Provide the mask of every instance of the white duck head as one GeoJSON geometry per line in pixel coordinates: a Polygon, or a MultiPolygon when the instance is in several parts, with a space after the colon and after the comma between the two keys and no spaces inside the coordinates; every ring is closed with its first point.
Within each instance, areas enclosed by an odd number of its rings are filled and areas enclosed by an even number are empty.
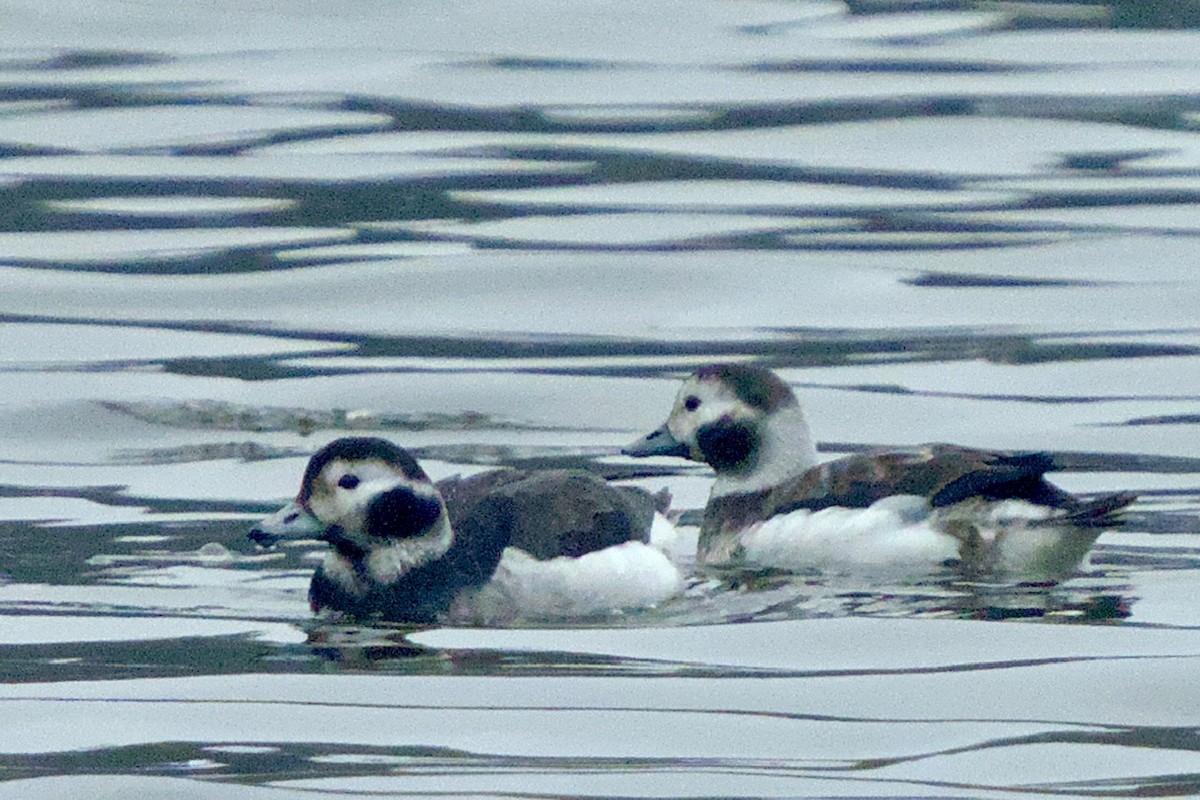
{"type": "Polygon", "coordinates": [[[709,464],[717,474],[712,496],[752,492],[770,488],[817,465],[817,456],[803,411],[789,386],[767,369],[741,363],[706,366],[686,379],[664,425],[623,449],[624,454],[637,456],[674,455],[709,464]]]}

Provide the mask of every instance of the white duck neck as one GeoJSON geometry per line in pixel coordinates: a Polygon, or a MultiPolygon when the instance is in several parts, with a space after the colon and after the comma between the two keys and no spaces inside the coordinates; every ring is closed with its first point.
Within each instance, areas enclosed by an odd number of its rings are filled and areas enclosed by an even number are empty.
{"type": "Polygon", "coordinates": [[[741,474],[719,473],[711,491],[711,497],[716,497],[757,492],[777,486],[817,465],[819,459],[804,415],[800,405],[790,405],[779,409],[765,417],[760,429],[761,437],[757,462],[752,470],[741,474]]]}

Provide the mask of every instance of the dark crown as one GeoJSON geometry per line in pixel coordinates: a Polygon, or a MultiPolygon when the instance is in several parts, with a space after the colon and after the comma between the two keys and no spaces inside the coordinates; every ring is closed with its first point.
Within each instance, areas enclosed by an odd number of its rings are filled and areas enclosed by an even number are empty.
{"type": "Polygon", "coordinates": [[[748,364],[718,364],[704,367],[697,371],[696,376],[703,380],[718,379],[730,386],[740,400],[753,408],[769,413],[788,405],[795,405],[797,401],[790,387],[771,371],[765,368],[748,364]]]}
{"type": "Polygon", "coordinates": [[[402,448],[385,439],[374,437],[344,437],[331,442],[312,456],[306,468],[298,501],[302,503],[306,502],[311,491],[312,483],[326,465],[335,460],[377,460],[396,467],[410,480],[428,480],[428,477],[412,455],[402,448]]]}

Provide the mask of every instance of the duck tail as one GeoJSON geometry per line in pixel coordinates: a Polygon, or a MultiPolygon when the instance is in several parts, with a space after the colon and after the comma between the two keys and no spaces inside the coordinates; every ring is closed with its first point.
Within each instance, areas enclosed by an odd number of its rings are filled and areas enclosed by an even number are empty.
{"type": "Polygon", "coordinates": [[[1117,492],[1079,502],[1075,505],[1064,508],[1065,514],[1045,520],[1050,524],[1061,524],[1065,522],[1081,528],[1108,528],[1120,526],[1123,522],[1122,511],[1137,499],[1137,495],[1130,492],[1117,492]]]}

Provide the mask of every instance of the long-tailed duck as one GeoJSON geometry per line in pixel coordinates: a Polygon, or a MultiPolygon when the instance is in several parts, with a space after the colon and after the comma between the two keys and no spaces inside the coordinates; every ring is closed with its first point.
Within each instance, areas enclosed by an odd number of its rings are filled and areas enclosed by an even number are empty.
{"type": "Polygon", "coordinates": [[[709,464],[716,474],[700,532],[697,563],[712,567],[747,565],[788,569],[896,575],[955,573],[970,578],[1053,582],[1068,577],[1079,565],[1102,530],[1119,523],[1118,512],[1136,499],[1132,493],[1117,493],[1091,499],[1078,498],[1049,483],[1043,475],[1055,466],[1048,454],[995,452],[935,443],[911,449],[861,453],[820,464],[805,416],[791,388],[768,369],[731,363],[704,367],[685,381],[664,425],[623,450],[633,456],[674,455],[709,464]]]}
{"type": "Polygon", "coordinates": [[[330,609],[358,617],[375,616],[394,621],[499,623],[519,618],[573,617],[657,604],[682,588],[681,573],[662,551],[648,544],[655,501],[643,492],[612,486],[582,470],[551,470],[527,473],[514,470],[500,470],[434,484],[408,451],[380,438],[352,437],[332,441],[309,459],[297,498],[250,532],[249,537],[265,545],[281,535],[316,536],[330,545],[312,580],[308,596],[314,612],[330,609]]]}

